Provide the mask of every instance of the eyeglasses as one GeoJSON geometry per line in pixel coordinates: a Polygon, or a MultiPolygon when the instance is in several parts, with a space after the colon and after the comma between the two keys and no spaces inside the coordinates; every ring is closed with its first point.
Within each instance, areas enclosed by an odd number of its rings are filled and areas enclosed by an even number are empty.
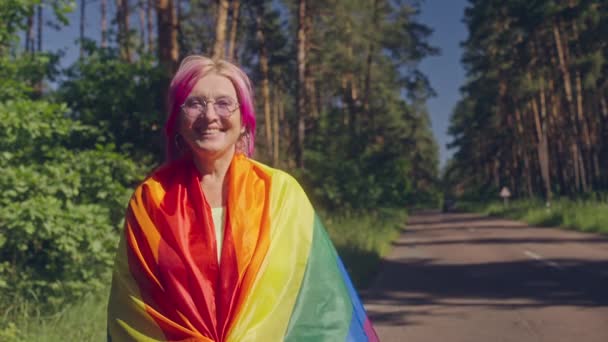
{"type": "Polygon", "coordinates": [[[211,100],[200,97],[189,97],[181,107],[186,116],[190,118],[194,118],[207,113],[208,104],[213,104],[214,112],[221,117],[227,118],[240,107],[237,101],[229,97],[221,97],[211,100]]]}

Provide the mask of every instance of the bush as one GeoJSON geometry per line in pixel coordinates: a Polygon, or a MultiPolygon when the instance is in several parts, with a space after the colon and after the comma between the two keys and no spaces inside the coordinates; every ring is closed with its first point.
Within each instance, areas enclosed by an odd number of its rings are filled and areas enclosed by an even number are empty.
{"type": "Polygon", "coordinates": [[[8,305],[18,298],[32,298],[51,304],[59,304],[65,299],[72,298],[104,285],[107,281],[125,206],[133,185],[137,182],[140,173],[137,167],[125,157],[113,151],[113,147],[96,144],[97,129],[69,118],[65,105],[52,104],[42,101],[20,100],[0,103],[0,131],[5,132],[0,139],[0,214],[0,306],[8,305]]]}

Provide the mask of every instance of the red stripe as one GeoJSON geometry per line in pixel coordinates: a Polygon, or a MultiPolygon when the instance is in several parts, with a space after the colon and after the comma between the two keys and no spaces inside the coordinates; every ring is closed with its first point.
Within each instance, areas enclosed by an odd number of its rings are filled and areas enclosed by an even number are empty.
{"type": "Polygon", "coordinates": [[[199,174],[191,159],[177,160],[155,172],[146,182],[156,182],[163,187],[165,194],[159,206],[154,203],[146,184],[142,186],[140,203],[131,201],[131,205],[141,205],[149,215],[155,227],[141,227],[132,214],[127,217],[135,238],[129,240],[129,262],[131,271],[141,290],[142,298],[148,306],[148,311],[169,340],[183,340],[199,334],[219,342],[224,341],[243,301],[249,291],[265,257],[269,243],[269,231],[268,198],[270,186],[270,177],[243,156],[236,156],[227,175],[230,182],[220,269],[217,259],[217,249],[211,211],[202,191],[199,174]],[[158,265],[146,238],[146,228],[159,230],[158,265]],[[163,287],[156,286],[144,269],[146,264],[163,287]],[[141,260],[132,250],[141,249],[141,260]]]}

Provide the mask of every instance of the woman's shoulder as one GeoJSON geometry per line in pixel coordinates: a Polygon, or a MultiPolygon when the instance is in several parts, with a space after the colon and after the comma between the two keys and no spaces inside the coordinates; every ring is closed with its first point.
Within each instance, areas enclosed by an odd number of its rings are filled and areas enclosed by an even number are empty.
{"type": "Polygon", "coordinates": [[[263,173],[265,178],[269,179],[270,190],[269,188],[270,197],[275,204],[279,207],[284,207],[287,203],[291,203],[301,209],[301,206],[310,205],[309,197],[308,196],[296,177],[287,171],[278,168],[272,167],[258,161],[249,159],[253,166],[253,168],[256,172],[263,173]]]}
{"type": "Polygon", "coordinates": [[[264,173],[268,175],[273,185],[277,185],[296,186],[301,188],[300,184],[294,176],[288,172],[284,170],[274,167],[268,165],[256,160],[247,159],[253,164],[254,168],[261,170],[264,173]]]}

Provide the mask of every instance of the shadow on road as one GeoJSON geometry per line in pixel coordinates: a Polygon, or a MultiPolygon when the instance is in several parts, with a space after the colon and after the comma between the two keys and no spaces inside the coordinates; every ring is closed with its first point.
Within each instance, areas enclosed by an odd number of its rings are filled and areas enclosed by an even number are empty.
{"type": "Polygon", "coordinates": [[[433,263],[433,260],[399,261],[386,261],[382,273],[383,278],[378,280],[373,287],[363,293],[364,301],[400,306],[404,309],[400,312],[394,312],[382,314],[369,313],[372,320],[403,325],[409,311],[417,316],[426,313],[418,311],[415,306],[428,305],[457,306],[461,307],[472,306],[492,307],[507,310],[521,308],[569,305],[584,307],[608,306],[608,277],[605,273],[608,269],[608,262],[594,262],[572,259],[555,260],[563,267],[559,270],[554,270],[533,260],[476,264],[450,265],[433,263]]]}
{"type": "MultiPolygon", "coordinates": [[[[375,305],[390,305],[397,310],[368,311],[371,320],[388,325],[416,324],[417,318],[434,314],[433,309],[439,307],[484,307],[500,310],[508,310],[524,308],[540,308],[558,306],[575,306],[581,308],[608,307],[608,259],[599,261],[572,258],[552,259],[560,266],[558,270],[532,259],[525,259],[478,263],[457,263],[425,257],[411,258],[404,257],[385,261],[378,277],[370,288],[361,294],[365,302],[375,305]]],[[[479,229],[489,226],[504,229],[512,229],[513,227],[493,223],[492,219],[461,216],[456,219],[442,214],[445,221],[439,220],[435,214],[422,215],[410,220],[407,231],[423,230],[434,234],[433,229],[460,229],[483,222],[479,229]]],[[[458,244],[509,244],[526,243],[597,242],[594,238],[568,239],[490,239],[474,240],[445,239],[441,240],[431,239],[415,242],[415,246],[458,244]]],[[[406,240],[394,244],[397,248],[409,245],[406,240]]]]}

